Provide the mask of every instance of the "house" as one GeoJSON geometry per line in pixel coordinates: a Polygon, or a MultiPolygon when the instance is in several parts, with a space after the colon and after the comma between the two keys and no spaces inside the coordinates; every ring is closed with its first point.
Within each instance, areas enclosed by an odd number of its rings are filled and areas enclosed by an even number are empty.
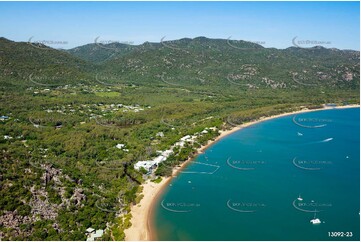
{"type": "Polygon", "coordinates": [[[8,135],[4,135],[4,139],[7,140],[13,139],[14,138],[8,135]]]}
{"type": "Polygon", "coordinates": [[[9,117],[7,116],[0,116],[0,121],[4,121],[9,119],[9,117]]]}
{"type": "Polygon", "coordinates": [[[150,161],[138,161],[135,165],[134,163],[134,167],[136,170],[140,170],[138,169],[143,168],[149,172],[149,171],[157,166],[157,163],[154,161],[148,160],[150,161]]]}
{"type": "Polygon", "coordinates": [[[96,230],[90,227],[91,228],[86,229],[87,241],[95,241],[95,239],[100,238],[103,236],[104,232],[104,230],[96,230]]]}
{"type": "Polygon", "coordinates": [[[328,103],[324,105],[327,107],[333,108],[338,106],[337,105],[333,103],[328,103]]]}
{"type": "Polygon", "coordinates": [[[165,157],[169,157],[169,155],[173,153],[173,150],[166,150],[162,152],[161,151],[161,155],[165,157]]]}
{"type": "Polygon", "coordinates": [[[183,137],[179,140],[182,141],[187,141],[192,137],[189,135],[187,135],[183,137]]]}
{"type": "Polygon", "coordinates": [[[149,172],[153,169],[157,167],[159,164],[160,163],[166,160],[173,151],[174,150],[165,150],[167,151],[162,151],[160,152],[161,154],[152,160],[144,161],[138,161],[134,166],[135,169],[138,170],[141,168],[143,168],[149,172]]]}
{"type": "Polygon", "coordinates": [[[162,132],[158,132],[156,135],[156,136],[163,137],[164,137],[164,133],[162,132]]]}
{"type": "Polygon", "coordinates": [[[95,229],[94,229],[90,227],[86,229],[86,233],[89,234],[95,232],[95,229]]]}
{"type": "Polygon", "coordinates": [[[118,144],[117,143],[116,148],[121,149],[125,147],[125,144],[118,144]]]}

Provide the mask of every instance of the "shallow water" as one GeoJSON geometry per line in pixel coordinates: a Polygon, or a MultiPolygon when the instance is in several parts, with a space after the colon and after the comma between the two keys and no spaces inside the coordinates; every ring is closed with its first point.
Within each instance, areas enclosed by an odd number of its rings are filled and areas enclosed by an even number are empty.
{"type": "Polygon", "coordinates": [[[259,123],[231,134],[208,148],[205,153],[200,155],[175,178],[165,190],[154,208],[153,224],[158,240],[359,240],[360,156],[360,131],[359,108],[350,109],[334,109],[287,116],[259,123]],[[321,224],[309,223],[315,216],[321,220],[321,224]],[[340,232],[337,237],[331,237],[329,232],[340,232]]]}

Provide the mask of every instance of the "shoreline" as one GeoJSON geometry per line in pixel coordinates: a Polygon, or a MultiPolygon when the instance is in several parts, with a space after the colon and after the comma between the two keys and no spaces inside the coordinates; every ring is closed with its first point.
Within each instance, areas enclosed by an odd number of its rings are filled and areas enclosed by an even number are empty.
{"type": "Polygon", "coordinates": [[[330,107],[324,106],[323,108],[311,109],[305,109],[261,118],[257,120],[245,123],[227,130],[221,130],[219,135],[214,140],[210,141],[206,145],[202,146],[196,150],[196,155],[192,158],[190,158],[185,161],[179,166],[175,167],[172,172],[172,176],[166,178],[162,177],[162,181],[159,183],[154,183],[149,180],[142,184],[143,188],[143,197],[139,204],[131,207],[131,212],[132,216],[131,223],[132,223],[131,227],[125,230],[125,241],[155,240],[156,237],[151,225],[151,220],[153,213],[153,209],[161,194],[174,177],[198,155],[204,152],[208,148],[223,138],[242,129],[261,122],[277,118],[298,114],[319,111],[335,109],[360,108],[359,103],[354,105],[330,107]]]}

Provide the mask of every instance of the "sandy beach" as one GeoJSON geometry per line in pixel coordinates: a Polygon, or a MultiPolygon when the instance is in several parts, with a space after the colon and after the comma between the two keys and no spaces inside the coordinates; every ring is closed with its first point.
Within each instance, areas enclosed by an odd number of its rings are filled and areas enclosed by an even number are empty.
{"type": "MultiPolygon", "coordinates": [[[[131,208],[132,217],[131,221],[132,225],[131,227],[125,230],[125,240],[130,241],[149,240],[153,240],[156,238],[151,229],[150,219],[152,216],[152,209],[158,197],[162,192],[164,188],[168,185],[174,175],[175,177],[179,171],[185,167],[188,163],[194,159],[194,158],[188,160],[183,162],[181,166],[174,168],[172,177],[165,178],[159,183],[154,183],[148,180],[143,186],[143,198],[140,203],[136,205],[131,208]]],[[[197,151],[198,154],[202,153],[203,151],[216,142],[228,135],[251,125],[268,120],[275,118],[281,117],[308,112],[320,111],[321,110],[336,109],[351,108],[360,107],[360,105],[346,105],[348,106],[332,107],[327,107],[316,109],[308,110],[310,109],[304,109],[297,111],[261,118],[261,119],[243,124],[235,127],[229,130],[224,130],[220,131],[220,135],[213,141],[209,141],[207,145],[200,147],[197,151]]]]}

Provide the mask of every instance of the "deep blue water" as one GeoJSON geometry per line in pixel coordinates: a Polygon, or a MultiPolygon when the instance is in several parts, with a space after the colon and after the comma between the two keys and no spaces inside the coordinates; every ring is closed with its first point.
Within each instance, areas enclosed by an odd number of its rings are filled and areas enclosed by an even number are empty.
{"type": "Polygon", "coordinates": [[[164,191],[155,207],[153,221],[158,240],[360,240],[360,213],[360,111],[357,107],[351,109],[334,109],[287,116],[259,123],[229,135],[213,145],[200,155],[178,175],[164,191]],[[342,237],[330,237],[328,232],[344,232],[342,237]],[[315,216],[321,220],[321,224],[309,223],[315,216]]]}

